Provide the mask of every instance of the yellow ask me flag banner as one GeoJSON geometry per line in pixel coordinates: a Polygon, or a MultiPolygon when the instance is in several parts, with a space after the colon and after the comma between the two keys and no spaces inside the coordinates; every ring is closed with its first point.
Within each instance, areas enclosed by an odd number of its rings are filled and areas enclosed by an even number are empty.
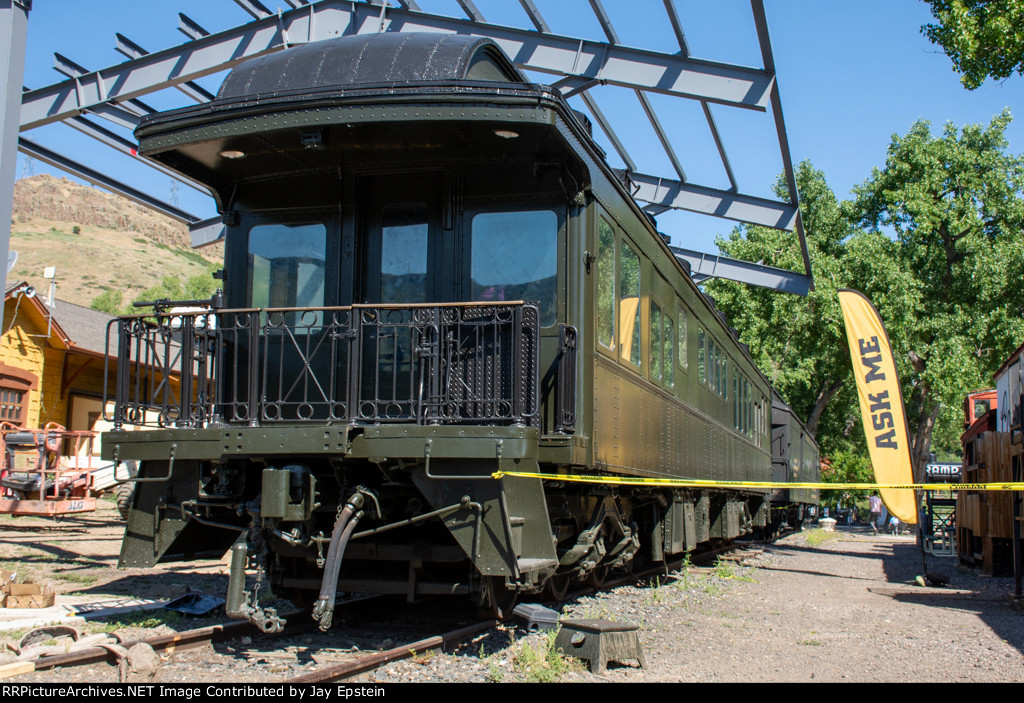
{"type": "MultiPolygon", "coordinates": [[[[913,484],[909,438],[904,407],[891,347],[883,325],[875,308],[863,294],[853,290],[840,290],[839,294],[858,392],[863,424],[877,484],[913,484]]],[[[907,489],[880,489],[880,496],[890,512],[905,523],[917,523],[914,491],[907,489]]]]}

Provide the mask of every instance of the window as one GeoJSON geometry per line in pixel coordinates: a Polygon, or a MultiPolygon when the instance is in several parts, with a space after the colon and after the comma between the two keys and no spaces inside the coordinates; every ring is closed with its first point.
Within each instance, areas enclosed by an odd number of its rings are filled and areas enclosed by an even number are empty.
{"type": "Polygon", "coordinates": [[[597,318],[598,340],[600,344],[611,350],[615,350],[615,271],[614,267],[615,263],[614,233],[611,227],[602,217],[599,221],[599,237],[597,263],[597,318]]]}
{"type": "Polygon", "coordinates": [[[738,374],[734,374],[733,381],[733,403],[734,425],[734,429],[741,430],[740,408],[738,399],[740,395],[738,391],[738,386],[740,379],[738,374]]]}
{"type": "Polygon", "coordinates": [[[558,218],[552,210],[480,213],[472,218],[472,253],[471,258],[472,300],[484,301],[520,300],[539,304],[541,326],[549,326],[555,322],[557,313],[558,218]]]}
{"type": "Polygon", "coordinates": [[[662,337],[664,366],[664,386],[671,390],[674,386],[674,347],[675,337],[674,324],[669,314],[663,316],[664,330],[662,337]]]}
{"type": "Polygon", "coordinates": [[[651,380],[669,389],[674,388],[674,349],[675,337],[674,324],[670,315],[663,312],[660,306],[652,300],[650,306],[650,338],[651,380]]]}
{"type": "Polygon", "coordinates": [[[698,325],[698,376],[701,382],[711,391],[723,399],[728,397],[727,381],[728,377],[728,364],[725,350],[717,344],[714,338],[704,332],[702,328],[698,325]]]}
{"type": "Polygon", "coordinates": [[[677,319],[678,323],[677,327],[679,344],[678,347],[678,362],[681,369],[685,371],[688,365],[687,342],[687,313],[680,303],[677,310],[677,319]]]}
{"type": "Polygon", "coordinates": [[[8,423],[15,426],[25,426],[29,395],[28,391],[36,388],[38,384],[36,376],[27,371],[0,363],[0,422],[8,423]]]}
{"type": "Polygon", "coordinates": [[[727,381],[728,377],[728,358],[724,350],[720,350],[721,358],[720,380],[719,389],[719,394],[723,399],[727,399],[728,395],[728,385],[727,381]]]}
{"type": "Polygon", "coordinates": [[[753,437],[755,431],[754,422],[755,407],[752,401],[751,385],[748,379],[740,373],[735,373],[733,388],[734,394],[733,403],[736,420],[735,425],[736,429],[748,437],[753,437]]]}
{"type": "Polygon", "coordinates": [[[662,354],[663,350],[662,341],[662,314],[659,306],[652,302],[650,306],[650,343],[651,347],[650,358],[651,362],[650,375],[651,380],[659,384],[663,381],[662,366],[662,354]]]}
{"type": "Polygon", "coordinates": [[[23,391],[6,388],[0,389],[0,421],[9,423],[20,427],[24,421],[24,409],[26,393],[23,391]]]}
{"type": "Polygon", "coordinates": [[[386,205],[382,213],[381,230],[381,267],[379,301],[384,304],[409,304],[424,303],[428,301],[427,282],[428,256],[428,207],[421,202],[386,205]]]}
{"type": "Polygon", "coordinates": [[[698,378],[701,384],[706,382],[707,375],[706,350],[706,340],[704,331],[699,325],[697,329],[698,378]]]}
{"type": "Polygon", "coordinates": [[[638,255],[632,250],[626,242],[621,241],[618,278],[619,298],[619,329],[620,357],[638,368],[641,364],[641,325],[640,296],[640,263],[638,255]]]}
{"type": "MultiPolygon", "coordinates": [[[[273,224],[255,226],[250,229],[247,263],[247,284],[250,306],[258,308],[318,308],[324,305],[326,249],[326,226],[322,224],[273,224]]],[[[302,321],[304,326],[311,318],[299,317],[300,313],[288,313],[286,325],[294,325],[302,321]]],[[[320,326],[320,312],[311,326],[320,326]]]]}

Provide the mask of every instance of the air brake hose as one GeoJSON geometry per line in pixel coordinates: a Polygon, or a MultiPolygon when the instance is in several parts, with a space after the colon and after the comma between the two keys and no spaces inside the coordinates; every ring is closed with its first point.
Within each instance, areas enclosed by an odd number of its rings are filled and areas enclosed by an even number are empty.
{"type": "Polygon", "coordinates": [[[348,529],[351,516],[362,507],[365,499],[363,494],[357,490],[348,500],[343,509],[339,514],[332,532],[319,597],[313,608],[312,615],[314,620],[318,621],[319,627],[323,632],[329,629],[333,616],[334,604],[341,561],[345,547],[352,530],[348,529]]]}

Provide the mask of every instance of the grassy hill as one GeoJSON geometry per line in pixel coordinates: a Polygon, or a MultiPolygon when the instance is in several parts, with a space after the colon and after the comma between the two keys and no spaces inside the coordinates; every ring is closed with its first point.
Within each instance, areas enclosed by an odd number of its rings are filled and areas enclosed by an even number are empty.
{"type": "Polygon", "coordinates": [[[24,280],[34,286],[41,295],[48,295],[49,282],[43,278],[44,267],[55,266],[57,270],[57,298],[88,307],[98,296],[121,294],[123,305],[127,305],[149,289],[159,286],[170,276],[184,284],[189,277],[206,276],[221,266],[222,250],[220,245],[199,250],[191,249],[186,226],[116,195],[47,175],[20,179],[15,186],[10,249],[19,253],[16,265],[7,277],[8,285],[24,280]]]}

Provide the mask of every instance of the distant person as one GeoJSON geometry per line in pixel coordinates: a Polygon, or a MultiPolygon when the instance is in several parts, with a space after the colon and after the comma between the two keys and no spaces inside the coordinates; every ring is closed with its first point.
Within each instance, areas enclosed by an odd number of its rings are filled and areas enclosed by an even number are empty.
{"type": "Polygon", "coordinates": [[[899,532],[900,524],[900,520],[894,515],[890,517],[889,523],[893,536],[898,536],[899,532]]]}
{"type": "Polygon", "coordinates": [[[881,515],[882,507],[882,502],[876,490],[869,498],[870,522],[874,534],[878,533],[877,526],[881,515]]]}

